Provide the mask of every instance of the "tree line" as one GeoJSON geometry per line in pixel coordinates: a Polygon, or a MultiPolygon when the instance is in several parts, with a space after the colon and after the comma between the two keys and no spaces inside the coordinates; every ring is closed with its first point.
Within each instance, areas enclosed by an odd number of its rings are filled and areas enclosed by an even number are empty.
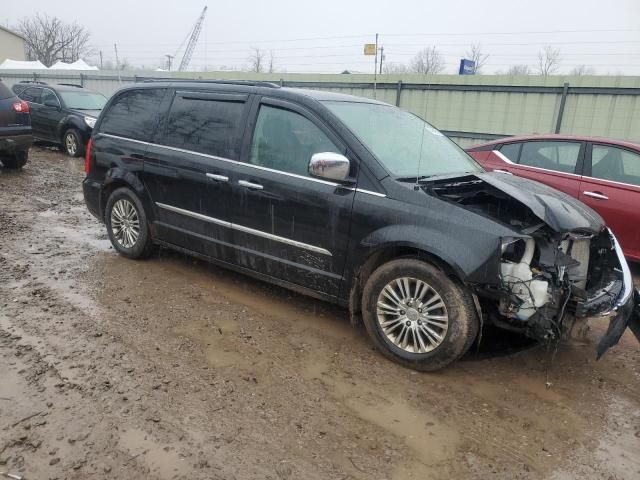
{"type": "MultiPolygon", "coordinates": [[[[102,53],[90,46],[90,34],[88,30],[75,22],[70,23],[53,16],[37,14],[19,21],[16,29],[25,39],[27,60],[38,60],[48,67],[59,61],[70,63],[82,58],[87,59],[100,53],[100,68],[126,70],[135,68],[124,57],[114,65],[109,59],[102,65],[102,53]]],[[[447,67],[444,57],[435,46],[429,46],[418,51],[408,63],[383,62],[382,72],[388,74],[412,73],[417,74],[442,74],[447,67]]],[[[546,76],[556,74],[560,68],[562,57],[559,49],[547,46],[538,53],[537,60],[534,65],[522,64],[513,65],[504,71],[495,72],[495,74],[514,75],[525,75],[536,74],[546,76]]],[[[265,72],[272,73],[276,71],[276,58],[273,51],[267,51],[258,47],[252,47],[245,68],[230,67],[221,69],[244,70],[259,73],[265,72]]],[[[464,57],[474,62],[473,74],[483,74],[490,55],[485,52],[480,44],[472,44],[465,53],[464,57]]],[[[595,73],[594,69],[585,65],[580,65],[571,70],[570,75],[587,75],[595,73]]],[[[159,61],[158,66],[165,69],[164,61],[159,61]]]]}

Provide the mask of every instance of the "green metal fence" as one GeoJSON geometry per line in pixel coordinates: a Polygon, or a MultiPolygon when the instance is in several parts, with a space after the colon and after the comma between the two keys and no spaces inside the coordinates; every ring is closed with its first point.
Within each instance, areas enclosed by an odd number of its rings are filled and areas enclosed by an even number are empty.
{"type": "Polygon", "coordinates": [[[357,74],[260,74],[244,72],[140,72],[135,75],[107,71],[86,73],[45,71],[37,72],[0,71],[0,77],[8,84],[31,79],[54,83],[63,82],[79,83],[109,95],[123,84],[159,77],[272,81],[283,86],[324,90],[372,98],[399,106],[424,118],[446,133],[463,146],[509,135],[541,133],[559,133],[601,136],[640,141],[640,77],[620,76],[616,77],[604,76],[565,77],[561,76],[470,76],[448,75],[427,76],[421,75],[380,75],[374,80],[373,75],[357,74]]]}

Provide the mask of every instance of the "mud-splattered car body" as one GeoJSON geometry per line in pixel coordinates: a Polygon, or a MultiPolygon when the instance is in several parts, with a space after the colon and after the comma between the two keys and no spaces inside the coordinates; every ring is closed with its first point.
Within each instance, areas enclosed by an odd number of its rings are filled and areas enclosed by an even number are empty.
{"type": "MultiPolygon", "coordinates": [[[[363,292],[369,278],[389,262],[407,257],[436,266],[476,308],[465,315],[470,322],[490,322],[541,339],[556,340],[568,333],[576,318],[613,313],[612,327],[599,346],[599,355],[616,342],[632,318],[633,294],[630,271],[615,239],[595,212],[571,197],[536,182],[484,170],[432,126],[389,105],[346,95],[230,82],[177,82],[144,84],[123,89],[112,97],[97,123],[86,159],[85,200],[90,211],[108,225],[109,198],[125,187],[149,221],[149,240],[298,291],[349,307],[354,320],[363,309],[363,292]],[[283,110],[306,121],[296,127],[299,133],[313,123],[315,133],[297,138],[303,143],[320,136],[332,145],[329,161],[338,153],[348,167],[342,179],[313,175],[308,156],[301,155],[302,171],[255,163],[256,138],[261,134],[257,126],[262,110],[283,110]],[[406,125],[419,128],[413,138],[422,152],[425,135],[433,144],[431,163],[441,159],[445,171],[456,156],[460,173],[405,177],[392,170],[371,147],[372,140],[348,123],[354,112],[364,106],[383,116],[379,123],[384,131],[386,113],[399,119],[398,135],[406,125]],[[230,134],[225,155],[200,150],[197,144],[170,145],[173,108],[177,106],[214,101],[235,102],[240,128],[230,134]],[[142,99],[139,106],[119,109],[112,105],[142,99]]],[[[292,135],[292,127],[278,129],[278,135],[292,135]]],[[[467,339],[452,359],[472,344],[467,339]]],[[[389,147],[384,153],[393,159],[397,151],[389,147]]],[[[420,173],[422,153],[416,163],[420,173]]]]}

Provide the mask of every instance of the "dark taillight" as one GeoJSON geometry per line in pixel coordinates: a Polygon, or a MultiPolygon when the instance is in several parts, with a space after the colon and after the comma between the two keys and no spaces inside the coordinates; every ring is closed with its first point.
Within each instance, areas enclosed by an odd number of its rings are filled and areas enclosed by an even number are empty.
{"type": "Polygon", "coordinates": [[[90,170],[90,162],[92,146],[92,139],[90,138],[87,144],[85,154],[85,162],[84,166],[85,174],[89,175],[88,174],[90,170]]]}
{"type": "Polygon", "coordinates": [[[29,113],[29,105],[24,101],[20,100],[15,102],[12,105],[13,110],[18,113],[29,113]]]}

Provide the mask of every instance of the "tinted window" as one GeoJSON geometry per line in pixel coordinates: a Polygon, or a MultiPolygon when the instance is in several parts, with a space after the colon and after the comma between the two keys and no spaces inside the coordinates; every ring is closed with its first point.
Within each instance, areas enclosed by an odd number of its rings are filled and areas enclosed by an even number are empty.
{"type": "Polygon", "coordinates": [[[42,88],[27,88],[19,97],[28,102],[37,103],[41,103],[41,96],[42,88]]]}
{"type": "Polygon", "coordinates": [[[167,124],[165,137],[163,143],[173,146],[208,154],[230,158],[237,158],[237,151],[238,135],[245,103],[228,101],[196,99],[176,95],[172,105],[167,124]]]}
{"type": "Polygon", "coordinates": [[[592,177],[600,179],[626,183],[640,186],[640,154],[635,153],[619,148],[611,146],[594,145],[592,152],[592,177]]]}
{"type": "Polygon", "coordinates": [[[522,143],[513,143],[511,144],[506,144],[502,146],[499,150],[501,153],[511,161],[518,164],[518,159],[522,143]]]}
{"type": "Polygon", "coordinates": [[[105,96],[101,94],[88,91],[78,90],[80,91],[60,91],[59,93],[67,107],[67,108],[79,110],[101,110],[105,105],[107,100],[105,96]]]}
{"type": "Polygon", "coordinates": [[[46,89],[42,90],[41,101],[44,105],[46,101],[52,102],[59,106],[60,106],[59,100],[53,91],[46,89]]]}
{"type": "Polygon", "coordinates": [[[15,94],[19,96],[27,87],[27,85],[21,84],[16,84],[12,86],[11,89],[15,94]]]}
{"type": "Polygon", "coordinates": [[[313,123],[301,115],[287,110],[262,105],[260,109],[253,138],[250,163],[282,171],[303,175],[308,175],[308,165],[312,155],[316,153],[327,152],[342,153],[324,133],[313,123]]]}
{"type": "Polygon", "coordinates": [[[523,165],[552,170],[565,173],[574,173],[579,155],[581,144],[574,142],[526,142],[523,145],[519,160],[519,163],[523,165]]]}
{"type": "Polygon", "coordinates": [[[10,89],[6,86],[0,81],[0,99],[4,99],[9,98],[14,96],[10,89]]]}
{"type": "Polygon", "coordinates": [[[149,140],[154,131],[158,121],[159,105],[165,93],[165,89],[142,89],[123,92],[117,97],[106,112],[99,126],[100,132],[142,140],[149,140]]]}

